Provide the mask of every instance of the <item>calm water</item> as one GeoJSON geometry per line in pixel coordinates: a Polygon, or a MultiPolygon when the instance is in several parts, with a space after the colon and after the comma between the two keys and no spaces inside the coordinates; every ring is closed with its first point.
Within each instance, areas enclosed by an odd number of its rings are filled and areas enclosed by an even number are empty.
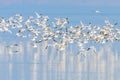
{"type": "Polygon", "coordinates": [[[41,45],[37,48],[36,49],[32,48],[31,44],[29,43],[24,43],[26,44],[20,43],[19,42],[19,46],[11,48],[5,46],[9,44],[4,43],[0,43],[0,50],[1,48],[0,55],[0,79],[3,80],[119,80],[120,78],[120,66],[119,61],[120,63],[120,57],[118,53],[117,52],[113,52],[110,46],[108,45],[104,45],[102,49],[101,47],[97,55],[93,55],[93,52],[87,53],[90,54],[87,58],[84,58],[80,55],[74,55],[73,48],[75,46],[71,46],[71,49],[65,51],[60,53],[56,53],[56,51],[54,47],[49,47],[48,51],[44,49],[45,45],[41,45]],[[17,51],[18,49],[18,52],[14,52],[17,51]]]}

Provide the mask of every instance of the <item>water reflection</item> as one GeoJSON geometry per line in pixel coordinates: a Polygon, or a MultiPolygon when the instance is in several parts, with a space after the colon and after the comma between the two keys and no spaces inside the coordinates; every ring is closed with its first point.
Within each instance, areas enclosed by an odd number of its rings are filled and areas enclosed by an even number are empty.
{"type": "MultiPolygon", "coordinates": [[[[120,79],[119,74],[120,66],[119,62],[120,60],[118,54],[111,51],[111,47],[105,46],[99,50],[97,55],[90,55],[86,58],[83,59],[82,60],[80,55],[74,55],[73,51],[72,50],[68,51],[67,50],[62,52],[56,53],[56,51],[55,47],[51,48],[50,46],[47,50],[45,49],[44,51],[44,45],[39,45],[39,47],[33,49],[31,43],[28,43],[24,44],[20,43],[16,46],[14,42],[14,46],[12,45],[13,47],[8,47],[6,43],[0,43],[0,76],[1,80],[118,80],[120,79]],[[20,52],[13,52],[11,51],[16,51],[16,50],[20,52]]],[[[10,46],[11,46],[11,44],[9,45],[10,46]]]]}

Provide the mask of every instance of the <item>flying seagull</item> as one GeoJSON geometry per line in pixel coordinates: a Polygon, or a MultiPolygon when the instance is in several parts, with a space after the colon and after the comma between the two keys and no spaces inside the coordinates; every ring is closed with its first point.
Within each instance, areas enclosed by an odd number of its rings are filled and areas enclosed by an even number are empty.
{"type": "Polygon", "coordinates": [[[102,13],[100,10],[96,10],[95,13],[99,14],[102,13]]]}

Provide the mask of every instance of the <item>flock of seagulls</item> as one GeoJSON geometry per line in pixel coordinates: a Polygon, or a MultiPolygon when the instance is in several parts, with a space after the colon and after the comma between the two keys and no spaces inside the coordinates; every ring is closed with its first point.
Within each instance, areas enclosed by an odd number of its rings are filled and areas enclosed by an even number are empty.
{"type": "MultiPolygon", "coordinates": [[[[72,44],[76,44],[79,48],[78,54],[82,54],[87,52],[88,51],[93,50],[94,53],[96,53],[96,50],[94,46],[90,46],[90,47],[86,49],[84,46],[90,42],[100,43],[103,44],[110,41],[114,41],[115,40],[120,41],[120,29],[115,27],[117,24],[118,23],[112,24],[109,20],[105,20],[105,25],[103,26],[93,25],[90,23],[87,25],[86,25],[81,21],[80,20],[80,25],[74,26],[71,25],[68,19],[69,18],[55,18],[55,21],[53,22],[51,22],[49,17],[47,16],[45,16],[36,12],[35,11],[35,16],[27,16],[29,17],[25,20],[23,16],[20,14],[16,14],[16,15],[11,17],[7,19],[3,18],[0,19],[0,32],[7,32],[12,34],[15,31],[13,30],[17,30],[17,33],[14,34],[18,37],[25,38],[30,38],[33,43],[33,47],[36,48],[40,43],[48,41],[52,44],[51,45],[47,45],[45,49],[46,49],[50,46],[55,46],[59,51],[63,51],[65,50],[67,45],[72,44]]],[[[96,11],[97,13],[99,12],[97,11],[96,11]]],[[[85,57],[85,54],[84,55],[85,57]]]]}

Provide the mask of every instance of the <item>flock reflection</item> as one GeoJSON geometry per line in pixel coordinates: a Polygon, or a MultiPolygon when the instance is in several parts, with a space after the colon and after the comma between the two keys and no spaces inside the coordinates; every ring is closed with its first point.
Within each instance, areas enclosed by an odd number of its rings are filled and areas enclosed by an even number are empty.
{"type": "Polygon", "coordinates": [[[76,51],[72,50],[71,50],[74,46],[73,47],[72,45],[70,50],[67,50],[67,49],[61,52],[57,51],[56,47],[49,47],[48,49],[44,49],[46,43],[45,43],[41,45],[37,45],[40,47],[35,48],[34,49],[31,43],[32,42],[29,42],[24,44],[22,43],[13,43],[9,44],[5,43],[0,43],[0,76],[1,80],[119,80],[120,78],[120,63],[119,65],[120,59],[119,54],[112,51],[110,47],[106,45],[103,47],[98,51],[97,51],[96,55],[90,55],[95,52],[91,52],[87,57],[84,57],[80,55],[75,55],[74,52],[76,51]]]}

